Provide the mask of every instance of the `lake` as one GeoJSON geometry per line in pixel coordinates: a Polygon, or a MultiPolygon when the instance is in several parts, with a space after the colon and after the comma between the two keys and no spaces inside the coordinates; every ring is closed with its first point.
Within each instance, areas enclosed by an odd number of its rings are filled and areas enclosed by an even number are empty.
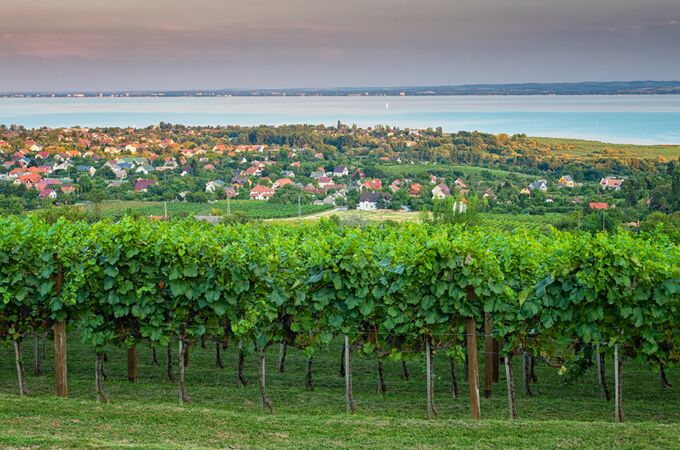
{"type": "Polygon", "coordinates": [[[442,127],[445,131],[474,130],[495,133],[524,133],[528,135],[590,139],[616,143],[657,144],[680,144],[680,96],[466,96],[402,97],[157,97],[46,98],[0,98],[0,124],[20,124],[30,128],[42,127],[97,126],[142,127],[162,121],[190,125],[271,125],[300,123],[333,125],[339,121],[364,127],[380,124],[412,128],[442,127]]]}

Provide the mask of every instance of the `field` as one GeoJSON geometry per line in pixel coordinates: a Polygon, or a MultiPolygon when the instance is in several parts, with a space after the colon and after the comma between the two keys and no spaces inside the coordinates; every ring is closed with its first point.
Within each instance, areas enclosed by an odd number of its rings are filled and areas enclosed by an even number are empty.
{"type": "MultiPolygon", "coordinates": [[[[298,213],[298,205],[279,205],[261,201],[249,200],[231,200],[229,204],[225,201],[219,201],[211,203],[167,202],[167,212],[169,216],[208,215],[212,209],[218,209],[226,215],[230,208],[231,214],[241,214],[254,219],[261,219],[297,217],[298,213]]],[[[116,217],[131,212],[145,216],[163,216],[165,211],[163,202],[132,201],[106,201],[101,203],[100,208],[101,213],[107,217],[116,217]]],[[[330,206],[301,205],[301,215],[306,215],[318,213],[332,209],[330,206]]]]}
{"type": "Polygon", "coordinates": [[[552,147],[550,154],[557,156],[569,156],[577,159],[586,160],[598,158],[614,158],[629,159],[633,158],[642,159],[655,159],[658,157],[662,157],[668,160],[678,158],[680,158],[680,145],[643,145],[621,144],[613,144],[594,141],[558,138],[532,137],[532,139],[542,144],[552,147]]]}
{"type": "Polygon", "coordinates": [[[515,172],[474,166],[447,164],[401,164],[399,165],[390,165],[378,166],[377,168],[381,170],[386,174],[393,177],[401,177],[411,175],[417,175],[425,173],[431,173],[440,175],[455,174],[465,177],[473,176],[478,177],[483,174],[488,174],[490,178],[495,178],[501,180],[515,179],[524,180],[532,180],[539,177],[532,176],[519,172],[515,172]]]}
{"type": "MultiPolygon", "coordinates": [[[[94,401],[94,353],[78,343],[72,331],[69,346],[70,399],[54,398],[50,346],[45,364],[47,376],[35,377],[31,374],[32,345],[27,341],[24,354],[32,397],[18,397],[12,350],[0,347],[0,447],[20,448],[24,447],[265,448],[552,448],[680,448],[680,395],[677,390],[680,383],[679,368],[667,370],[671,382],[677,385],[671,392],[661,389],[657,374],[628,360],[624,370],[624,409],[627,421],[621,425],[613,422],[613,404],[599,397],[595,371],[591,370],[575,383],[566,385],[556,371],[541,363],[537,365],[538,384],[533,385],[534,397],[525,397],[518,391],[519,421],[507,421],[504,370],[491,398],[481,400],[482,422],[469,421],[467,385],[463,375],[462,364],[458,364],[459,398],[451,398],[448,360],[440,353],[435,354],[436,396],[439,418],[425,420],[426,394],[423,362],[409,361],[410,380],[402,380],[397,362],[385,361],[386,395],[377,394],[375,360],[356,355],[354,371],[355,396],[359,409],[357,415],[349,416],[344,413],[344,384],[338,373],[340,342],[335,343],[314,360],[315,391],[304,389],[305,358],[300,351],[289,350],[285,373],[276,371],[277,347],[268,350],[267,383],[277,413],[271,415],[259,413],[255,357],[248,357],[245,368],[250,384],[240,389],[235,387],[235,353],[232,347],[223,354],[225,369],[214,369],[214,351],[211,342],[206,350],[193,346],[186,380],[194,403],[180,407],[177,401],[177,385],[164,382],[164,351],[158,351],[161,367],[153,367],[149,348],[139,348],[139,382],[133,385],[126,380],[125,350],[117,349],[109,351],[107,388],[113,403],[100,405],[94,401]]],[[[607,359],[608,378],[612,384],[612,361],[607,359]]],[[[515,368],[519,384],[522,374],[517,363],[515,368]]]]}

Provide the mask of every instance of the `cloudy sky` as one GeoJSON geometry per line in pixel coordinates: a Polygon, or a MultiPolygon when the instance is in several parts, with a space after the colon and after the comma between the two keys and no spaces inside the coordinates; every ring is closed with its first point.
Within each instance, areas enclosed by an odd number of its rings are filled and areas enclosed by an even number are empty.
{"type": "Polygon", "coordinates": [[[644,79],[671,80],[680,78],[680,0],[238,0],[2,0],[0,7],[0,92],[28,90],[124,90],[373,86],[644,79]]]}

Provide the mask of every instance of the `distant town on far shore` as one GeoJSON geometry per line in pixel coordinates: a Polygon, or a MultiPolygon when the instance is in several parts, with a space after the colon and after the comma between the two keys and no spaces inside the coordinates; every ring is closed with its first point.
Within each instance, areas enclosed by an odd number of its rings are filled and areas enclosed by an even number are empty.
{"type": "Polygon", "coordinates": [[[569,83],[522,83],[500,84],[476,84],[433,86],[354,87],[318,88],[247,89],[170,90],[89,91],[38,92],[0,92],[0,97],[25,98],[46,97],[199,97],[242,96],[240,97],[275,96],[442,96],[465,95],[665,95],[680,94],[680,81],[648,81],[579,82],[569,83]]]}

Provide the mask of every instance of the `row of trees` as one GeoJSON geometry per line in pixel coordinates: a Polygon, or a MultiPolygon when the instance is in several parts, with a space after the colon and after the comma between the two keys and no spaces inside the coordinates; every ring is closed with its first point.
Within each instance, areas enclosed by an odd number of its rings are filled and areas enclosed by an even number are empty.
{"type": "MultiPolygon", "coordinates": [[[[260,398],[264,408],[273,409],[265,388],[264,367],[267,348],[277,344],[302,348],[310,358],[338,336],[346,336],[345,363],[348,410],[353,410],[351,383],[351,353],[357,350],[385,358],[404,360],[426,354],[429,369],[437,350],[460,355],[467,353],[474,413],[476,387],[477,333],[482,326],[499,341],[509,366],[518,351],[543,356],[566,372],[577,372],[596,355],[615,352],[619,366],[625,357],[637,357],[661,368],[675,361],[680,340],[680,249],[661,235],[636,237],[626,233],[607,235],[560,233],[466,231],[461,228],[435,224],[347,227],[331,222],[301,226],[232,225],[212,226],[191,221],[155,222],[124,219],[117,223],[101,222],[93,224],[60,222],[50,225],[35,219],[0,218],[0,342],[14,344],[21,392],[27,391],[22,374],[21,343],[25,338],[53,327],[61,340],[65,327],[77,328],[82,339],[97,351],[96,380],[99,398],[107,399],[101,375],[106,349],[112,346],[167,345],[171,339],[180,341],[179,372],[180,400],[189,401],[183,373],[186,349],[202,339],[240,342],[244,353],[258,354],[260,398]]],[[[432,371],[428,370],[428,414],[435,415],[432,371]]],[[[623,419],[619,400],[616,417],[623,419]]],[[[511,418],[517,413],[511,400],[511,418]]]]}

